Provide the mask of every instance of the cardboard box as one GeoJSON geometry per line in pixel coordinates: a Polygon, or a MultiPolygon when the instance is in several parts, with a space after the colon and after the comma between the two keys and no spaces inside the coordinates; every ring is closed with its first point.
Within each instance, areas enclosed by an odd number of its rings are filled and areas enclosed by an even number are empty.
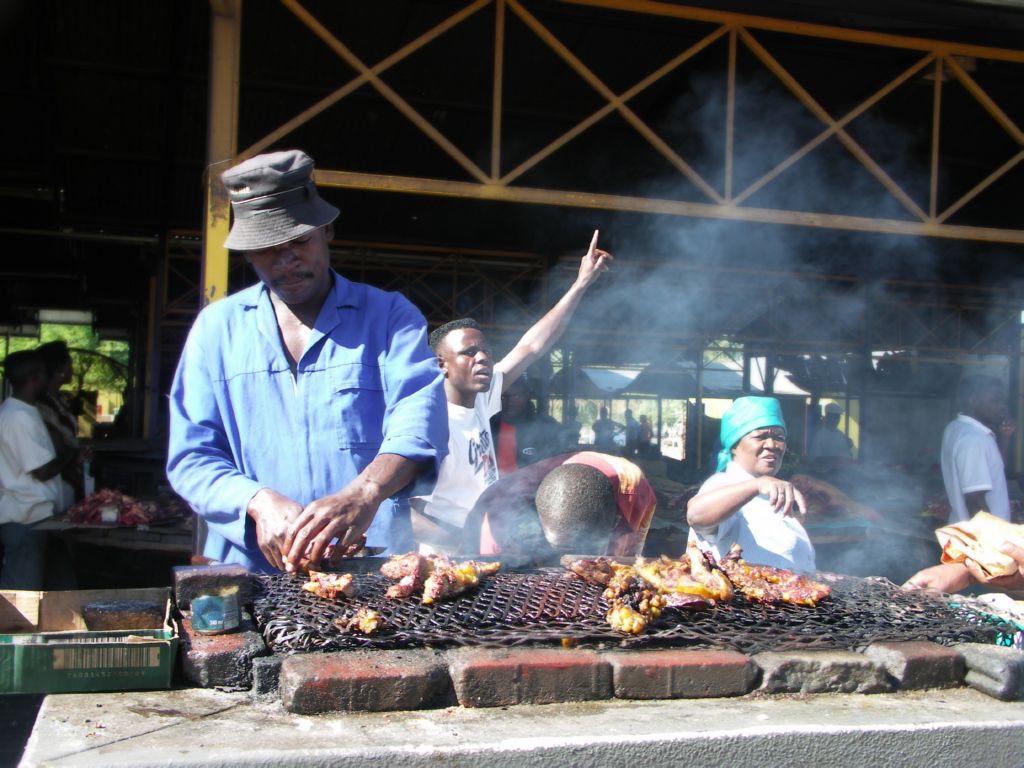
{"type": "Polygon", "coordinates": [[[0,693],[54,693],[166,688],[170,686],[179,640],[171,616],[169,588],[125,590],[91,590],[58,592],[0,591],[0,693]],[[88,632],[82,614],[82,606],[90,602],[142,600],[165,605],[163,628],[96,632],[88,632]]]}

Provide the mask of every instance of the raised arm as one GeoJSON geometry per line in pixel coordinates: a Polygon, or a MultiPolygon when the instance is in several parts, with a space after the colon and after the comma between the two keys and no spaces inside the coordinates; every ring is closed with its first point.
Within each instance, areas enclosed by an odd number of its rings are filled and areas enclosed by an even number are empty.
{"type": "Polygon", "coordinates": [[[576,280],[554,307],[526,332],[516,345],[495,367],[504,374],[503,390],[519,377],[528,367],[551,348],[564,332],[583,295],[592,283],[596,281],[601,273],[607,271],[609,262],[614,259],[611,254],[597,247],[599,231],[595,230],[589,247],[582,259],[576,280]]]}

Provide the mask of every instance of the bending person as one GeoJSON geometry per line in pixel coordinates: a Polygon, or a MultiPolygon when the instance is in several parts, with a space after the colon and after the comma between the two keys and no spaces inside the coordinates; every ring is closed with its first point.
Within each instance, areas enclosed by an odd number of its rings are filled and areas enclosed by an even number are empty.
{"type": "Polygon", "coordinates": [[[741,545],[745,561],[808,573],[816,571],[815,553],[806,531],[795,515],[806,515],[804,495],[791,483],[777,478],[786,449],[786,428],[778,399],[763,397],[740,397],[722,416],[720,437],[723,448],[718,455],[717,473],[710,477],[687,505],[687,521],[691,527],[690,537],[719,559],[735,544],[741,545]]]}

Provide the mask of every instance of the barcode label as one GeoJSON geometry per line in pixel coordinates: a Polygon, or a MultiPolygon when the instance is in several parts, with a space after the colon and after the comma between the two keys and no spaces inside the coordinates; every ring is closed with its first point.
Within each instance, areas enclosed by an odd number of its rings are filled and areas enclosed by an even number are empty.
{"type": "Polygon", "coordinates": [[[53,670],[132,668],[151,668],[160,666],[160,646],[139,646],[135,647],[101,647],[63,648],[53,649],[53,670]]]}

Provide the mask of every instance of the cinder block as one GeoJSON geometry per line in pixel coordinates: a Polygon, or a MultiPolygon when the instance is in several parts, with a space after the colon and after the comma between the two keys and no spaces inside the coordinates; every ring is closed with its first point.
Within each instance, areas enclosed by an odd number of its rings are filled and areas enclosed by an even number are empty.
{"type": "Polygon", "coordinates": [[[279,685],[282,703],[288,711],[300,714],[312,714],[336,711],[372,711],[405,710],[445,706],[451,702],[451,683],[443,657],[430,650],[403,650],[399,651],[348,651],[296,655],[283,659],[279,685]]]}
{"type": "Polygon", "coordinates": [[[611,664],[614,695],[619,698],[632,699],[692,698],[738,696],[750,692],[755,684],[757,669],[745,655],[730,651],[703,650],[666,650],[624,651],[604,654],[603,658],[611,664]]]}
{"type": "Polygon", "coordinates": [[[268,655],[252,659],[252,672],[253,682],[252,691],[255,696],[259,697],[278,694],[280,673],[283,657],[277,654],[268,655]]]}
{"type": "Polygon", "coordinates": [[[965,665],[963,657],[954,649],[925,641],[909,641],[905,642],[884,642],[871,644],[864,652],[867,657],[883,664],[900,689],[918,689],[956,687],[964,681],[965,665]]]}
{"type": "Polygon", "coordinates": [[[216,635],[201,635],[193,631],[190,618],[186,616],[182,618],[182,671],[187,680],[201,687],[228,687],[249,689],[252,684],[252,659],[267,653],[266,646],[248,614],[243,612],[239,629],[234,632],[216,635]]]}
{"type": "Polygon", "coordinates": [[[970,686],[993,697],[1008,701],[1024,700],[1024,654],[1013,648],[984,644],[966,643],[955,646],[955,650],[963,656],[967,670],[965,682],[970,686]]]}
{"type": "Polygon", "coordinates": [[[240,590],[239,606],[251,603],[253,592],[253,576],[245,567],[235,564],[219,564],[206,566],[176,566],[172,569],[173,573],[175,599],[179,610],[190,610],[191,599],[201,594],[213,594],[224,588],[238,586],[240,590]]]}
{"type": "Polygon", "coordinates": [[[525,703],[540,704],[610,698],[612,693],[610,664],[597,654],[587,650],[547,648],[494,649],[466,648],[450,652],[448,663],[458,702],[465,707],[493,707],[525,703]]]}
{"type": "Polygon", "coordinates": [[[790,652],[767,652],[754,655],[753,660],[762,671],[762,680],[759,690],[771,693],[878,693],[891,691],[893,686],[883,665],[859,653],[842,651],[794,651],[790,652]]]}

